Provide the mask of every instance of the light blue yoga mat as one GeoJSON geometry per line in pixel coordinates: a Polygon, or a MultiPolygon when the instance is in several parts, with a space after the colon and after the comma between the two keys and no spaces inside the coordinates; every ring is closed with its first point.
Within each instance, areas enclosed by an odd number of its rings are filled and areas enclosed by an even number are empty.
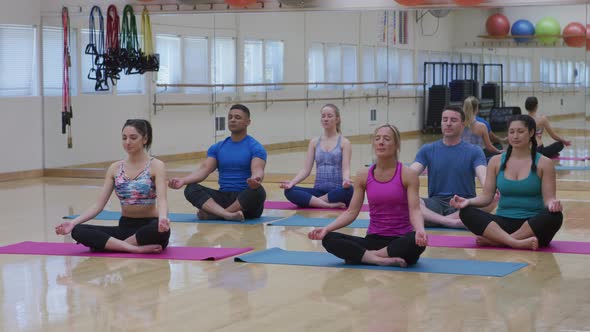
{"type": "Polygon", "coordinates": [[[572,166],[560,165],[556,165],[555,168],[557,170],[570,170],[574,171],[576,170],[583,171],[590,170],[590,166],[572,166]]]}
{"type": "MultiPolygon", "coordinates": [[[[331,223],[336,218],[309,218],[304,216],[298,215],[294,215],[279,221],[267,225],[270,226],[280,226],[303,227],[324,227],[331,223]]],[[[369,219],[358,219],[346,227],[349,228],[367,228],[369,224],[369,219]]],[[[462,231],[468,231],[465,229],[459,229],[440,227],[426,227],[426,230],[462,231]]]]}
{"type": "Polygon", "coordinates": [[[420,258],[417,264],[406,268],[387,266],[365,265],[355,265],[345,264],[343,260],[331,254],[323,252],[288,251],[278,248],[273,248],[240,256],[233,259],[238,262],[291,265],[343,268],[398,271],[403,272],[418,272],[448,274],[501,277],[512,273],[528,265],[529,264],[523,263],[468,260],[447,259],[439,258],[420,258]]]}
{"type": "MultiPolygon", "coordinates": [[[[216,220],[199,220],[196,216],[196,214],[176,213],[169,213],[168,216],[171,222],[189,222],[198,223],[221,224],[240,224],[251,225],[258,224],[275,221],[284,218],[279,216],[271,217],[265,216],[255,219],[250,219],[242,222],[238,221],[216,220]]],[[[117,220],[121,217],[121,213],[119,212],[103,210],[93,219],[98,220],[117,220]]],[[[79,215],[71,215],[63,217],[66,219],[74,219],[79,215]]]]}

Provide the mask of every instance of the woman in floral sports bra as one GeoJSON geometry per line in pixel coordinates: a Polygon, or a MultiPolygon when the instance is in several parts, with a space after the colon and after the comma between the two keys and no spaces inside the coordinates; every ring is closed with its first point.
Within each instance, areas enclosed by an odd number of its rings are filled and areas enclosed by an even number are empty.
{"type": "Polygon", "coordinates": [[[141,119],[130,119],[125,122],[122,131],[122,143],[127,155],[126,159],[114,163],[108,168],[103,188],[95,205],[73,220],[64,222],[55,228],[56,234],[63,235],[71,233],[73,239],[96,251],[114,251],[138,253],[160,253],[168,244],[170,233],[166,192],[166,170],[163,162],[150,156],[148,152],[152,142],[152,127],[148,121],[141,119]],[[120,200],[122,213],[118,226],[108,226],[84,225],[83,223],[92,219],[102,211],[114,190],[120,200]]]}

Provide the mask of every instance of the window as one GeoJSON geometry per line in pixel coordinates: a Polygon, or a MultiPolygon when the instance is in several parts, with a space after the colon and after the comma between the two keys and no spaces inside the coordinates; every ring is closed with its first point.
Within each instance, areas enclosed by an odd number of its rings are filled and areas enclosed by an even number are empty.
{"type": "MultiPolygon", "coordinates": [[[[158,53],[160,57],[159,71],[157,73],[157,84],[178,84],[182,82],[182,77],[181,73],[182,69],[181,54],[181,38],[177,36],[161,35],[156,35],[156,53],[158,53]]],[[[166,88],[168,89],[159,88],[160,91],[165,90],[169,92],[179,92],[180,88],[166,88]]]]}
{"type": "MultiPolygon", "coordinates": [[[[308,82],[312,83],[317,82],[357,82],[357,50],[356,46],[352,45],[313,43],[309,51],[308,60],[308,82]]],[[[339,86],[310,86],[310,89],[335,88],[335,89],[344,88],[354,88],[354,85],[339,86]]]]}
{"type": "MultiPolygon", "coordinates": [[[[246,40],[244,44],[244,83],[247,84],[264,83],[263,72],[264,63],[263,46],[263,40],[246,40]]],[[[249,92],[264,91],[264,86],[246,86],[243,91],[249,92]]]]}
{"type": "MultiPolygon", "coordinates": [[[[265,61],[264,70],[265,83],[279,83],[284,81],[284,41],[272,41],[268,40],[270,41],[265,41],[265,53],[264,57],[265,61]]],[[[282,89],[282,86],[270,86],[266,89],[282,89]]]]}
{"type": "MultiPolygon", "coordinates": [[[[144,79],[146,77],[142,74],[136,74],[126,75],[123,70],[120,74],[120,78],[116,84],[116,90],[117,94],[121,95],[126,94],[143,94],[145,85],[144,79]]],[[[138,36],[139,41],[139,45],[142,45],[142,36],[138,36]]]]}
{"type": "MultiPolygon", "coordinates": [[[[325,74],[324,53],[323,44],[319,43],[313,43],[310,48],[308,56],[308,82],[312,83],[325,81],[325,74]]],[[[320,88],[318,87],[310,86],[310,88],[320,88]]]]}
{"type": "MultiPolygon", "coordinates": [[[[208,38],[202,37],[183,37],[184,53],[184,82],[190,84],[209,84],[209,45],[208,38]]],[[[185,93],[198,94],[204,94],[209,93],[209,89],[206,87],[196,87],[192,88],[184,88],[185,93]]]]}
{"type": "MultiPolygon", "coordinates": [[[[157,82],[161,84],[236,84],[236,51],[234,38],[215,38],[211,46],[210,38],[197,36],[184,36],[156,35],[156,52],[160,57],[160,67],[157,82]]],[[[169,88],[161,88],[157,90],[161,92],[197,94],[205,94],[210,92],[209,88],[203,87],[169,88]]],[[[217,91],[235,91],[234,87],[217,88],[217,91]]]]}
{"type": "MultiPolygon", "coordinates": [[[[362,49],[362,81],[367,82],[374,81],[383,82],[387,82],[387,48],[374,46],[364,46],[362,49]]],[[[383,88],[383,85],[364,85],[363,88],[383,88]]]]}
{"type": "MultiPolygon", "coordinates": [[[[214,40],[212,64],[211,70],[212,84],[236,84],[236,44],[234,38],[215,38],[214,40]]],[[[218,87],[217,91],[231,92],[235,91],[235,87],[218,87]]]]}
{"type": "Polygon", "coordinates": [[[0,73],[0,96],[32,96],[37,94],[35,78],[36,58],[36,29],[31,26],[20,26],[0,25],[0,73]]]}
{"type": "MultiPolygon", "coordinates": [[[[397,49],[389,49],[389,67],[390,65],[389,74],[390,74],[389,81],[391,83],[414,83],[414,73],[413,54],[411,50],[397,49]]],[[[415,88],[410,85],[399,85],[392,88],[394,89],[409,90],[415,88]]]]}
{"type": "Polygon", "coordinates": [[[507,65],[505,56],[493,55],[484,55],[484,64],[501,64],[503,67],[497,66],[485,66],[485,78],[486,82],[484,83],[491,82],[495,82],[500,83],[502,78],[507,81],[507,65]],[[502,68],[502,70],[499,69],[502,68]]]}
{"type": "MultiPolygon", "coordinates": [[[[63,78],[63,29],[56,27],[45,27],[43,30],[43,49],[42,53],[43,59],[43,95],[48,96],[62,96],[63,78]]],[[[77,59],[76,30],[71,28],[69,42],[71,64],[70,71],[70,95],[77,95],[77,59]]]]}

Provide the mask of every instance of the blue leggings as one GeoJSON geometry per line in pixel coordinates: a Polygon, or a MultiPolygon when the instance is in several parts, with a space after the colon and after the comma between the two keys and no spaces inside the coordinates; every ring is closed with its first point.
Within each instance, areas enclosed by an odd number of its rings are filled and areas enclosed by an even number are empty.
{"type": "Polygon", "coordinates": [[[328,203],[336,203],[338,202],[345,203],[347,207],[350,203],[353,193],[353,186],[346,188],[340,188],[332,190],[326,190],[295,186],[290,189],[285,190],[284,193],[287,199],[299,207],[305,208],[308,207],[312,197],[319,197],[328,194],[328,203]]]}

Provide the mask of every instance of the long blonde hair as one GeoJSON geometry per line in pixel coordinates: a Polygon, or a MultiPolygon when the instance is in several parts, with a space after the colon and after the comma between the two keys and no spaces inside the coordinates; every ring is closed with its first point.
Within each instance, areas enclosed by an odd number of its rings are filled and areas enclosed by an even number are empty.
{"type": "Polygon", "coordinates": [[[470,128],[470,127],[473,122],[475,118],[475,114],[478,112],[479,108],[479,99],[473,96],[470,96],[465,99],[463,106],[463,110],[465,114],[465,127],[470,128]]]}
{"type": "Polygon", "coordinates": [[[337,133],[341,133],[341,122],[340,111],[338,107],[336,105],[332,104],[326,104],[322,107],[321,111],[322,110],[327,107],[332,109],[334,112],[338,120],[336,127],[337,133]]]}
{"type": "Polygon", "coordinates": [[[401,138],[400,133],[396,126],[389,124],[385,124],[379,125],[379,126],[375,128],[373,135],[373,137],[374,137],[379,129],[384,128],[390,128],[393,133],[393,139],[396,146],[396,149],[395,154],[396,160],[399,160],[399,153],[401,149],[401,138]]]}

